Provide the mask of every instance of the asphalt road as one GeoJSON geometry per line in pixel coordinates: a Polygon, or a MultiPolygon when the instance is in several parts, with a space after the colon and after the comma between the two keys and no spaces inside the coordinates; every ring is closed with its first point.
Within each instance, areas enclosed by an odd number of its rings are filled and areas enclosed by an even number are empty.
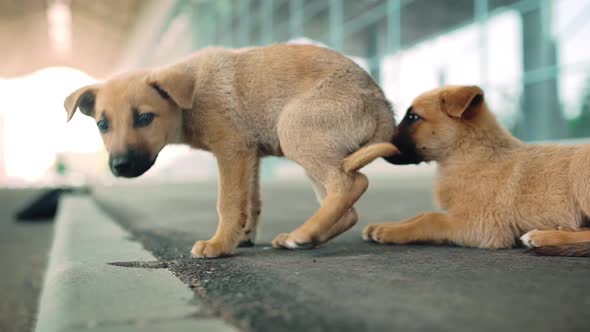
{"type": "Polygon", "coordinates": [[[194,290],[218,315],[242,330],[255,331],[511,331],[588,331],[587,309],[590,305],[590,289],[587,284],[590,273],[590,258],[535,257],[522,249],[491,251],[444,246],[385,246],[362,242],[360,232],[366,223],[402,219],[432,208],[429,179],[398,178],[373,180],[369,191],[358,204],[361,221],[356,227],[329,243],[315,250],[295,251],[270,249],[270,242],[276,234],[291,230],[303,222],[318,207],[308,183],[263,184],[263,209],[258,244],[252,248],[240,248],[233,257],[211,260],[190,259],[189,251],[196,239],[208,239],[216,227],[216,188],[214,184],[138,185],[98,188],[95,194],[100,205],[134,235],[135,239],[168,265],[169,269],[194,290]]]}
{"type": "Polygon", "coordinates": [[[49,248],[51,243],[53,225],[52,221],[29,223],[15,223],[13,216],[14,212],[19,209],[38,194],[38,190],[16,190],[0,189],[0,196],[0,332],[16,332],[31,331],[34,326],[38,299],[42,285],[43,275],[47,261],[49,248]]]}

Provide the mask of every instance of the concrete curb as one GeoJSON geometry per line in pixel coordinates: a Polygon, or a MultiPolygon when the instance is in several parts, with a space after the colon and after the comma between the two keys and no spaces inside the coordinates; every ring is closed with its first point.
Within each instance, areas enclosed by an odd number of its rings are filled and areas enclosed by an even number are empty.
{"type": "Polygon", "coordinates": [[[133,262],[156,261],[154,257],[137,243],[129,240],[130,235],[97,208],[90,196],[68,196],[62,199],[55,227],[55,232],[39,306],[35,332],[80,331],[91,329],[95,331],[200,331],[237,331],[234,327],[218,319],[206,317],[203,308],[190,290],[167,269],[133,268],[109,265],[110,262],[133,262]]]}

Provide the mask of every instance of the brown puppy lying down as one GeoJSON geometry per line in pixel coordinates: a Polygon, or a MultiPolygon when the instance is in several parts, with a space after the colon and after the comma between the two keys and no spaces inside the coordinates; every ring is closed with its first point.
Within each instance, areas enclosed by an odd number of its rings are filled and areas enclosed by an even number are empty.
{"type": "Polygon", "coordinates": [[[394,164],[415,164],[425,161],[437,161],[438,175],[434,191],[438,204],[445,212],[429,212],[401,222],[370,225],[363,232],[363,239],[389,244],[403,244],[415,242],[450,243],[465,246],[496,249],[513,247],[520,236],[525,245],[542,254],[584,256],[590,255],[590,230],[581,229],[590,219],[590,146],[526,145],[501,127],[486,105],[483,91],[477,86],[448,86],[424,93],[415,99],[400,125],[393,141],[401,153],[385,159],[394,164]]]}
{"type": "Polygon", "coordinates": [[[258,181],[259,160],[265,156],[283,156],[296,162],[303,167],[310,178],[322,207],[301,226],[292,232],[277,235],[272,246],[292,249],[313,247],[327,241],[352,227],[358,218],[353,206],[367,188],[368,180],[357,170],[376,158],[393,154],[398,150],[390,143],[395,127],[392,110],[382,91],[366,72],[349,59],[333,51],[315,46],[293,45],[275,45],[267,47],[236,49],[207,48],[175,64],[157,69],[136,71],[113,78],[103,83],[80,88],[67,97],[65,104],[69,120],[79,106],[82,113],[94,118],[110,156],[109,165],[114,176],[138,177],[151,167],[163,147],[174,142],[212,152],[217,159],[219,174],[219,190],[218,203],[219,223],[216,233],[208,241],[197,241],[191,251],[193,256],[211,258],[230,254],[239,243],[253,244],[261,206],[258,181]]]}

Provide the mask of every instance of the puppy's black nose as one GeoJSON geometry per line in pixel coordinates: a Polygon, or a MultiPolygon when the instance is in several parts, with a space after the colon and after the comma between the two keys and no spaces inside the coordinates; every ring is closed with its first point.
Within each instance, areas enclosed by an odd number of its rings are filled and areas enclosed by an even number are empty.
{"type": "Polygon", "coordinates": [[[130,178],[139,176],[146,172],[153,164],[155,160],[150,157],[149,153],[140,150],[130,149],[124,154],[114,155],[110,155],[109,166],[114,176],[130,178]]]}
{"type": "Polygon", "coordinates": [[[111,166],[113,170],[117,175],[121,175],[126,174],[131,170],[133,165],[132,162],[128,156],[120,156],[113,158],[111,161],[111,166]]]}

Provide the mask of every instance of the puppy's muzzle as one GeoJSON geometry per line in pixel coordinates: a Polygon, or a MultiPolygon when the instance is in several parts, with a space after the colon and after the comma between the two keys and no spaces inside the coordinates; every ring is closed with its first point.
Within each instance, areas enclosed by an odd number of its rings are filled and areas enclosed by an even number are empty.
{"type": "Polygon", "coordinates": [[[385,158],[387,162],[398,165],[419,164],[425,160],[423,155],[419,151],[409,137],[406,137],[397,135],[392,140],[393,144],[399,147],[400,153],[385,158]]]}
{"type": "Polygon", "coordinates": [[[131,150],[123,155],[111,155],[109,161],[109,167],[114,176],[128,178],[137,177],[143,174],[153,165],[154,161],[148,153],[135,150],[131,150]]]}

